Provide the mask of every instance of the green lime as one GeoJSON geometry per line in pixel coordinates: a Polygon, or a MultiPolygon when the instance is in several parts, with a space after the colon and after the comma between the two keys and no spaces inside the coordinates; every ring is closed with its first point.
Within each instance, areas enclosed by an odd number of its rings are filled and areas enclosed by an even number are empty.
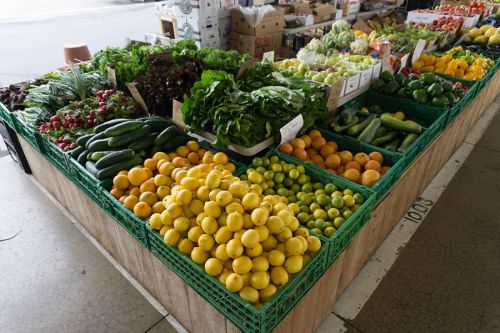
{"type": "Polygon", "coordinates": [[[330,195],[334,192],[337,191],[337,187],[333,184],[331,183],[327,183],[329,184],[326,184],[324,189],[327,194],[330,195]]]}
{"type": "Polygon", "coordinates": [[[344,211],[342,215],[346,221],[347,220],[353,215],[353,212],[351,211],[346,211],[345,212],[344,211]]]}
{"type": "Polygon", "coordinates": [[[246,175],[248,176],[250,172],[257,171],[253,168],[248,168],[246,171],[246,175]]]}
{"type": "Polygon", "coordinates": [[[272,180],[274,178],[275,172],[271,170],[267,170],[264,174],[264,179],[268,180],[272,180]]]}
{"type": "Polygon", "coordinates": [[[316,202],[322,206],[327,206],[325,205],[331,204],[332,201],[330,197],[325,194],[320,194],[316,196],[316,202]]]}
{"type": "Polygon", "coordinates": [[[284,160],[280,160],[279,163],[283,166],[288,163],[284,160]]]}
{"type": "Polygon", "coordinates": [[[332,220],[337,217],[340,216],[340,213],[338,209],[336,208],[332,208],[327,211],[328,218],[332,220]]]}
{"type": "Polygon", "coordinates": [[[346,206],[344,204],[344,206],[340,208],[340,213],[342,214],[346,211],[350,211],[350,209],[346,206]]]}
{"type": "Polygon", "coordinates": [[[288,188],[290,188],[294,183],[294,182],[291,178],[287,177],[286,176],[283,182],[284,185],[288,188]]]}
{"type": "Polygon", "coordinates": [[[317,189],[319,190],[315,190],[315,192],[314,192],[316,196],[322,195],[322,194],[326,195],[326,192],[322,189],[317,189]]]}
{"type": "Polygon", "coordinates": [[[273,179],[275,183],[281,183],[283,182],[285,177],[283,173],[277,172],[279,173],[276,173],[273,179]]]}
{"type": "Polygon", "coordinates": [[[280,160],[278,156],[274,155],[272,157],[271,155],[270,162],[273,163],[278,163],[280,160]]]}
{"type": "Polygon", "coordinates": [[[313,211],[313,214],[316,219],[327,219],[328,217],[327,212],[322,209],[317,209],[313,211]]]}
{"type": "Polygon", "coordinates": [[[324,210],[327,211],[332,208],[333,208],[332,204],[331,203],[331,197],[330,199],[330,203],[324,206],[323,207],[324,210]]]}
{"type": "Polygon", "coordinates": [[[301,190],[301,186],[299,184],[295,184],[295,182],[291,187],[291,191],[292,189],[295,193],[299,193],[301,190]]]}
{"type": "Polygon", "coordinates": [[[270,162],[269,158],[265,157],[263,158],[262,159],[262,164],[264,167],[268,167],[270,163],[270,162]]]}
{"type": "Polygon", "coordinates": [[[311,197],[307,195],[303,195],[300,200],[300,202],[301,204],[309,206],[311,204],[312,200],[312,198],[311,197]]]}
{"type": "Polygon", "coordinates": [[[329,221],[327,222],[326,223],[326,228],[331,227],[333,227],[333,223],[329,221]]]}
{"type": "Polygon", "coordinates": [[[341,217],[338,217],[334,219],[334,222],[333,222],[336,229],[339,229],[345,221],[345,219],[341,217]]]}
{"type": "Polygon", "coordinates": [[[281,196],[286,197],[288,196],[288,190],[285,188],[280,188],[276,191],[277,193],[277,194],[281,196]]]}
{"type": "Polygon", "coordinates": [[[353,196],[354,194],[352,190],[350,189],[345,189],[343,192],[344,195],[348,195],[353,196]]]}
{"type": "Polygon", "coordinates": [[[297,201],[297,199],[295,195],[290,195],[290,192],[288,198],[289,203],[296,203],[297,201]]]}
{"type": "Polygon", "coordinates": [[[331,237],[336,231],[336,229],[332,227],[329,227],[325,228],[323,232],[325,237],[331,237]]]}
{"type": "Polygon", "coordinates": [[[309,229],[313,229],[315,226],[315,222],[314,220],[310,220],[306,223],[306,227],[309,229]]]}
{"type": "Polygon", "coordinates": [[[304,212],[302,212],[297,215],[297,218],[301,224],[304,224],[308,222],[309,221],[309,217],[308,213],[304,212]]]}
{"type": "Polygon", "coordinates": [[[302,205],[300,207],[299,205],[299,210],[302,212],[304,212],[308,214],[310,213],[310,210],[308,206],[302,205]]]}
{"type": "Polygon", "coordinates": [[[260,186],[263,191],[269,188],[268,184],[264,182],[260,184],[260,186]]]}
{"type": "Polygon", "coordinates": [[[297,180],[297,183],[301,185],[306,183],[308,182],[308,178],[307,175],[303,174],[301,174],[297,180]]]}
{"type": "Polygon", "coordinates": [[[343,197],[344,203],[347,207],[351,207],[354,206],[355,202],[355,200],[353,196],[349,195],[344,195],[343,197]]]}
{"type": "Polygon", "coordinates": [[[300,174],[300,173],[297,169],[293,168],[295,169],[291,169],[288,174],[291,179],[295,180],[299,178],[300,174]]]}
{"type": "Polygon", "coordinates": [[[274,189],[277,190],[281,188],[284,188],[284,185],[282,184],[275,184],[274,189]]]}
{"type": "Polygon", "coordinates": [[[288,174],[291,169],[292,169],[293,165],[289,164],[284,164],[283,167],[283,172],[286,174],[288,174]]]}
{"type": "Polygon", "coordinates": [[[350,209],[353,213],[357,211],[361,206],[360,204],[356,204],[350,209]]]}
{"type": "Polygon", "coordinates": [[[271,166],[271,170],[275,172],[280,172],[282,171],[282,167],[281,164],[277,163],[273,163],[271,166]]]}
{"type": "Polygon", "coordinates": [[[313,188],[314,186],[314,190],[319,190],[324,188],[324,185],[322,183],[316,182],[315,184],[314,182],[313,188]]]}
{"type": "Polygon", "coordinates": [[[275,193],[275,191],[273,189],[269,188],[267,189],[262,193],[265,195],[274,195],[275,193]]]}
{"type": "Polygon", "coordinates": [[[318,203],[314,202],[312,202],[309,207],[312,213],[313,212],[317,210],[322,208],[321,207],[318,203]]]}
{"type": "Polygon", "coordinates": [[[258,167],[259,167],[263,166],[263,162],[262,158],[258,157],[254,158],[252,162],[253,166],[258,167]]]}
{"type": "Polygon", "coordinates": [[[247,180],[247,175],[242,175],[238,178],[240,178],[240,180],[247,180]]]}
{"type": "Polygon", "coordinates": [[[312,230],[311,228],[311,231],[319,235],[322,235],[323,234],[321,230],[322,229],[317,228],[313,228],[312,230]]]}
{"type": "Polygon", "coordinates": [[[303,183],[301,190],[304,192],[308,193],[312,192],[313,188],[312,184],[308,183],[304,184],[303,183]]]}
{"type": "Polygon", "coordinates": [[[333,198],[338,197],[342,197],[343,195],[343,193],[339,191],[336,191],[332,193],[331,197],[333,198]]]}
{"type": "Polygon", "coordinates": [[[337,197],[336,195],[336,197],[332,199],[332,205],[334,208],[341,209],[344,205],[344,201],[342,197],[337,197]]]}
{"type": "Polygon", "coordinates": [[[303,165],[299,165],[295,168],[300,172],[298,173],[304,174],[305,172],[305,167],[303,165]]]}
{"type": "Polygon", "coordinates": [[[326,223],[325,220],[321,219],[317,219],[315,222],[315,228],[322,229],[324,229],[326,227],[326,223]]]}
{"type": "Polygon", "coordinates": [[[358,193],[357,193],[353,195],[355,196],[354,197],[356,204],[363,204],[365,200],[364,196],[362,194],[358,193]]]}
{"type": "Polygon", "coordinates": [[[275,185],[274,181],[272,180],[267,180],[266,183],[267,184],[269,188],[273,188],[275,185]]]}
{"type": "Polygon", "coordinates": [[[264,167],[260,166],[261,167],[257,167],[256,170],[258,173],[263,174],[267,171],[266,170],[264,167]]]}

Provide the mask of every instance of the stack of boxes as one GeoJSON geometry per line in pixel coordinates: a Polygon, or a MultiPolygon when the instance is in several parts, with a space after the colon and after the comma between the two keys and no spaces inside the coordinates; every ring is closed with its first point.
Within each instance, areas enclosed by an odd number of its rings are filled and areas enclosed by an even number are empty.
{"type": "Polygon", "coordinates": [[[242,12],[238,9],[231,10],[231,30],[229,44],[230,49],[235,50],[243,54],[247,53],[257,58],[261,58],[264,53],[270,51],[280,52],[282,47],[282,41],[284,25],[284,10],[280,8],[275,8],[274,10],[265,14],[260,22],[256,26],[252,26],[246,19],[242,12]]]}

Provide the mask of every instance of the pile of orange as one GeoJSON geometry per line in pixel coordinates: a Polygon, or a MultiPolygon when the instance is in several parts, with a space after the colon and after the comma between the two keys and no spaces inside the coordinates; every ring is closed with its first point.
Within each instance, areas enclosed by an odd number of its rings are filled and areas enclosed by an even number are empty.
{"type": "Polygon", "coordinates": [[[222,152],[213,153],[200,147],[198,142],[194,141],[189,141],[183,146],[179,146],[175,152],[170,153],[158,152],[151,158],[146,159],[142,165],[135,166],[129,170],[120,171],[113,179],[113,186],[110,192],[117,199],[128,209],[134,212],[139,218],[146,219],[155,213],[160,213],[165,209],[162,203],[163,198],[170,194],[172,186],[186,176],[187,172],[192,166],[201,164],[218,165],[222,165],[227,170],[234,172],[236,167],[233,163],[229,161],[228,156],[222,152]]]}
{"type": "Polygon", "coordinates": [[[361,152],[354,154],[348,150],[338,151],[338,146],[336,142],[326,140],[320,131],[313,129],[309,133],[284,144],[279,147],[279,151],[292,156],[303,161],[314,164],[342,177],[357,183],[367,186],[372,186],[391,168],[388,166],[383,166],[384,159],[382,154],[378,152],[372,152],[368,154],[361,152]]]}

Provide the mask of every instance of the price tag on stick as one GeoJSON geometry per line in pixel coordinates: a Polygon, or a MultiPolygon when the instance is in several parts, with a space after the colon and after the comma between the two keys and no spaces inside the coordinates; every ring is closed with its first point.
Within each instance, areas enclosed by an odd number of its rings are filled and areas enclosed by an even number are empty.
{"type": "Polygon", "coordinates": [[[303,118],[301,114],[298,115],[298,116],[293,119],[288,123],[281,128],[280,130],[281,138],[280,145],[284,143],[288,142],[295,138],[297,134],[303,126],[304,122],[303,118]]]}
{"type": "Polygon", "coordinates": [[[107,73],[108,79],[116,89],[117,86],[117,83],[116,74],[115,70],[113,68],[107,67],[107,73]]]}
{"type": "Polygon", "coordinates": [[[272,63],[274,62],[275,56],[275,51],[268,51],[263,54],[262,60],[267,60],[271,62],[272,63]]]}

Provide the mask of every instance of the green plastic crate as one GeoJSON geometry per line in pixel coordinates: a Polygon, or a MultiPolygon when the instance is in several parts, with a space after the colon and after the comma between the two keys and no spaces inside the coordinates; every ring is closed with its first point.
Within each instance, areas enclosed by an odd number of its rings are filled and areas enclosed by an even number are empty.
{"type": "Polygon", "coordinates": [[[217,279],[207,274],[202,267],[196,264],[176,248],[165,244],[162,237],[158,232],[153,230],[146,223],[146,229],[152,253],[189,285],[202,297],[213,306],[243,332],[248,333],[253,332],[257,333],[271,332],[285,317],[325,272],[325,262],[327,254],[327,247],[323,245],[321,249],[306,263],[301,271],[293,276],[288,283],[278,289],[277,293],[260,310],[240,298],[237,294],[229,292],[217,279]]]}
{"type": "Polygon", "coordinates": [[[18,114],[12,114],[12,119],[14,123],[14,127],[15,131],[25,139],[34,149],[43,154],[44,152],[44,144],[43,139],[36,128],[30,127],[22,120],[20,119],[18,114]]]}
{"type": "Polygon", "coordinates": [[[70,162],[71,156],[67,153],[60,149],[55,143],[50,140],[46,138],[42,137],[44,145],[44,153],[47,157],[58,169],[62,171],[66,174],[74,174],[74,166],[70,162]]]}
{"type": "Polygon", "coordinates": [[[15,127],[13,119],[12,120],[13,114],[9,110],[4,104],[0,102],[0,119],[2,119],[10,128],[15,130],[15,127]]]}
{"type": "Polygon", "coordinates": [[[72,173],[72,180],[79,185],[81,189],[85,192],[99,204],[97,201],[104,199],[101,192],[109,187],[111,183],[111,180],[99,180],[94,176],[82,165],[68,155],[69,157],[68,161],[71,166],[70,169],[72,173]]]}

